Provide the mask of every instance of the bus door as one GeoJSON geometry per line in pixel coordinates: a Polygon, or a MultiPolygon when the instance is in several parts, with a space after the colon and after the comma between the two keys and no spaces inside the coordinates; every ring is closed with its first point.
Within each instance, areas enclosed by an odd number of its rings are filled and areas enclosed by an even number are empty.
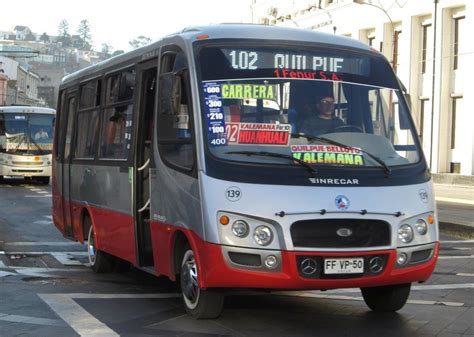
{"type": "MultiPolygon", "coordinates": [[[[62,208],[64,223],[64,234],[69,237],[73,237],[72,210],[72,205],[70,184],[71,178],[71,157],[72,149],[73,127],[76,112],[77,92],[67,94],[66,99],[65,110],[63,113],[65,116],[66,127],[64,139],[64,150],[62,158],[61,186],[62,204],[62,208]]],[[[64,133],[64,129],[60,131],[64,133]]]]}
{"type": "Polygon", "coordinates": [[[150,169],[153,165],[152,142],[154,119],[153,117],[156,99],[157,73],[157,68],[158,60],[156,59],[138,65],[139,106],[139,110],[135,120],[136,126],[136,149],[134,157],[134,165],[135,171],[133,189],[134,200],[133,205],[136,241],[137,265],[144,267],[149,267],[153,266],[153,258],[150,228],[150,169]]]}

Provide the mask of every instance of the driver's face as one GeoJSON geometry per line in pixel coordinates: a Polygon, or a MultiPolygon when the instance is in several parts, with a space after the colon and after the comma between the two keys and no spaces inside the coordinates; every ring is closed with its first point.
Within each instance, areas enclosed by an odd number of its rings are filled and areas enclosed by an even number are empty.
{"type": "Polygon", "coordinates": [[[318,106],[319,110],[321,115],[329,116],[332,115],[332,114],[334,110],[334,99],[331,97],[324,97],[319,101],[318,106]]]}

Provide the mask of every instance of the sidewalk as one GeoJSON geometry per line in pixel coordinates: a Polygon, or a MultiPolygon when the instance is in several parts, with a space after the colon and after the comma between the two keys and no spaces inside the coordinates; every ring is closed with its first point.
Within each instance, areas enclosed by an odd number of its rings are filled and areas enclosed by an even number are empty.
{"type": "Polygon", "coordinates": [[[445,233],[472,239],[474,238],[474,176],[464,176],[453,174],[434,174],[433,176],[435,197],[437,206],[440,226],[440,230],[445,233]]]}

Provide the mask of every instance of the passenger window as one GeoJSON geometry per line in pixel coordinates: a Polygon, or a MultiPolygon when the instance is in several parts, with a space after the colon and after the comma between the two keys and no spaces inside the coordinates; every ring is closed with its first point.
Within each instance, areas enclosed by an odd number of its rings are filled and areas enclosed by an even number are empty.
{"type": "Polygon", "coordinates": [[[78,133],[75,152],[75,158],[88,159],[92,159],[95,157],[97,140],[98,122],[98,110],[91,111],[80,111],[78,114],[78,128],[77,126],[78,133]]]}
{"type": "Polygon", "coordinates": [[[103,115],[101,130],[100,158],[107,159],[127,159],[131,145],[131,137],[133,118],[133,95],[135,87],[135,69],[128,69],[119,73],[112,75],[106,79],[106,94],[105,92],[106,102],[105,107],[102,113],[103,115]]]}
{"type": "Polygon", "coordinates": [[[100,79],[96,79],[81,85],[79,105],[79,108],[77,116],[77,138],[75,146],[74,157],[80,159],[94,159],[96,152],[98,136],[99,109],[101,101],[101,87],[102,82],[100,79]]]}
{"type": "Polygon", "coordinates": [[[191,171],[194,166],[194,148],[192,138],[192,114],[190,101],[188,96],[189,94],[187,63],[184,52],[178,51],[176,52],[165,52],[162,58],[162,70],[160,78],[159,110],[157,128],[157,133],[160,153],[164,161],[184,171],[191,171]]]}
{"type": "Polygon", "coordinates": [[[100,89],[101,80],[96,80],[87,83],[87,84],[81,86],[80,109],[83,109],[98,106],[100,103],[100,95],[101,87],[100,89]]]}

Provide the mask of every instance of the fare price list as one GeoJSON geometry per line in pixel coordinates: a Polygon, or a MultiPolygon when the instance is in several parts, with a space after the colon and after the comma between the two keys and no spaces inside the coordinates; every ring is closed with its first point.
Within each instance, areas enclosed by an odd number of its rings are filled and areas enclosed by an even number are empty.
{"type": "Polygon", "coordinates": [[[208,138],[210,146],[221,146],[226,145],[227,141],[225,130],[225,126],[224,111],[222,101],[221,88],[220,84],[214,83],[204,83],[204,94],[206,109],[206,115],[208,134],[208,138]]]}

